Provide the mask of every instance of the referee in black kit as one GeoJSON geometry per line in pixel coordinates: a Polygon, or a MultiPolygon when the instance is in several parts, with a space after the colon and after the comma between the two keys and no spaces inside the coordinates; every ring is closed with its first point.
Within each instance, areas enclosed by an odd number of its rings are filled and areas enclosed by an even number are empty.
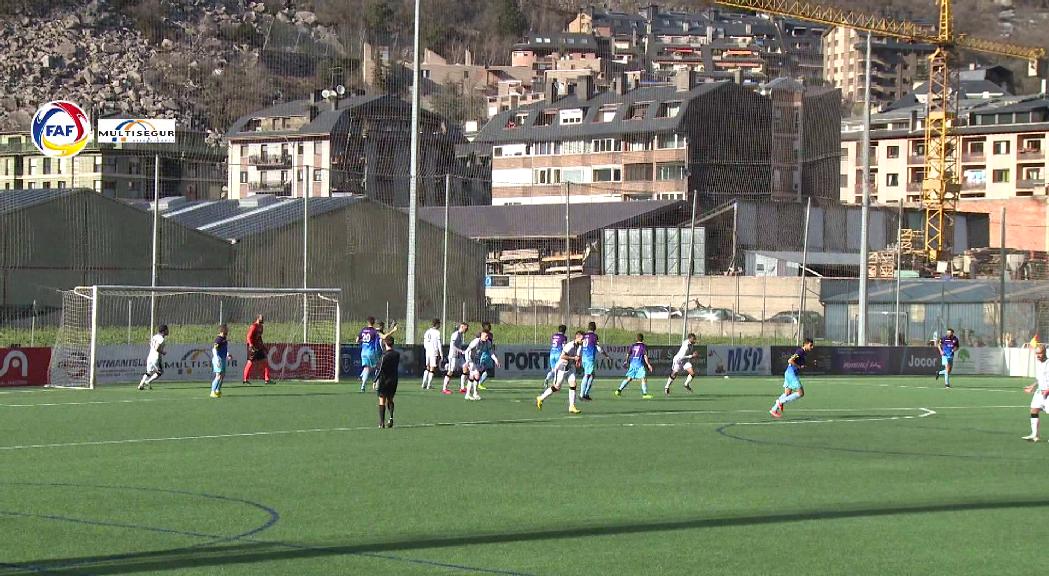
{"type": "Polygon", "coordinates": [[[390,334],[384,338],[385,350],[379,362],[376,379],[377,383],[379,418],[379,428],[392,428],[394,424],[394,397],[397,391],[400,354],[393,348],[394,340],[390,334]],[[386,411],[390,413],[387,421],[386,417],[386,411]]]}

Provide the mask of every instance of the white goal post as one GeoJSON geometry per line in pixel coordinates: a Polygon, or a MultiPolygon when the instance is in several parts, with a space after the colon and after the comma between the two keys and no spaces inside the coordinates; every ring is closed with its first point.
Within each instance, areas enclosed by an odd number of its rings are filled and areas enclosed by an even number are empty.
{"type": "MultiPolygon", "coordinates": [[[[240,382],[247,358],[246,331],[259,314],[264,315],[263,334],[272,379],[338,381],[340,368],[341,320],[341,289],[309,288],[305,289],[172,286],[157,287],[139,286],[98,285],[78,287],[63,293],[62,314],[50,365],[50,386],[64,388],[93,388],[98,385],[136,383],[143,373],[150,339],[162,324],[169,328],[162,363],[164,374],[158,381],[207,382],[211,379],[211,353],[220,323],[229,326],[229,352],[232,359],[227,369],[227,382],[240,382]]],[[[261,372],[254,369],[252,377],[261,380],[261,372]]]]}

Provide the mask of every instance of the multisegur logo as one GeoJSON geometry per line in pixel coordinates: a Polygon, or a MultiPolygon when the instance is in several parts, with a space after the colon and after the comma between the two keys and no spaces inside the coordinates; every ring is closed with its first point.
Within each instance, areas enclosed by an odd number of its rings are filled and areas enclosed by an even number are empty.
{"type": "Polygon", "coordinates": [[[82,151],[90,139],[91,125],[86,113],[76,104],[66,101],[52,101],[40,107],[33,118],[31,129],[31,134],[34,144],[46,157],[72,157],[82,151]]]}
{"type": "Polygon", "coordinates": [[[171,144],[176,143],[176,123],[174,119],[99,119],[97,141],[109,143],[160,143],[171,144]]]}

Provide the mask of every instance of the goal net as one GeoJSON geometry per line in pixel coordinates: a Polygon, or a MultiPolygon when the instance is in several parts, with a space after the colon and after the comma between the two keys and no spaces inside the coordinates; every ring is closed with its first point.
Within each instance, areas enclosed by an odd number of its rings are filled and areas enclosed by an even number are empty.
{"type": "MultiPolygon", "coordinates": [[[[230,356],[226,377],[228,381],[241,381],[247,358],[246,332],[259,314],[263,316],[263,336],[271,378],[278,379],[337,381],[339,373],[340,317],[340,289],[271,289],[196,287],[83,286],[64,293],[62,315],[50,366],[50,386],[87,389],[100,385],[137,382],[145,370],[150,338],[163,325],[169,327],[162,364],[164,372],[159,381],[208,382],[212,378],[211,355],[219,324],[227,324],[230,356]]],[[[253,366],[252,379],[262,381],[262,368],[253,366]]]]}

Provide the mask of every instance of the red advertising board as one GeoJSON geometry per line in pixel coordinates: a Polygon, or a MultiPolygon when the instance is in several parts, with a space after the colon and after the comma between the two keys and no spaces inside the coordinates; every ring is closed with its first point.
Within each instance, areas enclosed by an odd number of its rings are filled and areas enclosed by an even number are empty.
{"type": "Polygon", "coordinates": [[[0,387],[21,386],[45,386],[49,380],[48,375],[51,352],[51,348],[0,348],[0,387]]]}

